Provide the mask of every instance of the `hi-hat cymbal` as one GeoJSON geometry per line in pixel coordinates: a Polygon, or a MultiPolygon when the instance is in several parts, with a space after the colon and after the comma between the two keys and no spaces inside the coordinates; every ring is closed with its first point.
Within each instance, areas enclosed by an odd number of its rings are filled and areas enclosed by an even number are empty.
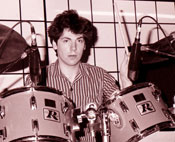
{"type": "Polygon", "coordinates": [[[23,37],[18,33],[14,30],[4,25],[0,24],[0,65],[5,64],[11,63],[12,62],[19,58],[27,47],[28,47],[28,45],[23,37]],[[10,34],[8,37],[9,32],[10,32],[10,34]],[[3,41],[5,40],[6,42],[3,41]],[[11,33],[10,31],[11,30],[11,33]]]}
{"type": "Polygon", "coordinates": [[[161,56],[151,52],[141,52],[141,58],[142,64],[153,64],[163,62],[169,60],[169,58],[164,56],[161,56]]]}
{"type": "Polygon", "coordinates": [[[174,39],[175,35],[173,32],[171,35],[166,38],[164,38],[152,44],[150,44],[146,46],[141,46],[141,50],[142,62],[144,64],[152,64],[161,62],[169,60],[171,58],[175,59],[175,41],[174,39]]]}

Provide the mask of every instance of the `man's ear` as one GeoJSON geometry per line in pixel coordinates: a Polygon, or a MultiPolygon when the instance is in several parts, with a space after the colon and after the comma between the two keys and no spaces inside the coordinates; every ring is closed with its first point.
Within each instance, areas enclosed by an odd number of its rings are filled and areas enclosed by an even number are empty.
{"type": "Polygon", "coordinates": [[[86,50],[86,44],[84,47],[84,50],[86,50]]]}
{"type": "Polygon", "coordinates": [[[52,43],[53,49],[56,50],[57,50],[57,45],[55,41],[53,39],[52,43]]]}

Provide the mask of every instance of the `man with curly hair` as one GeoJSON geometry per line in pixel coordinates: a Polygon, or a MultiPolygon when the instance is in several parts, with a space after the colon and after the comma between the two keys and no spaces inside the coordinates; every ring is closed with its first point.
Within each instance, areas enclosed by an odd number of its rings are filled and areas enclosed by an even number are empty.
{"type": "MultiPolygon", "coordinates": [[[[46,86],[53,88],[60,91],[67,97],[71,99],[74,103],[76,108],[80,108],[81,112],[85,112],[87,104],[94,103],[99,107],[105,100],[110,99],[113,93],[120,90],[119,84],[114,77],[105,70],[100,67],[94,66],[86,63],[87,59],[86,57],[90,54],[90,49],[96,42],[98,38],[97,34],[97,30],[95,26],[87,19],[83,17],[79,16],[76,10],[67,10],[56,16],[51,24],[48,29],[48,33],[52,46],[55,51],[57,56],[57,60],[53,63],[47,66],[46,71],[46,86]]],[[[76,138],[78,142],[93,142],[97,141],[100,142],[102,139],[102,137],[92,137],[88,130],[87,125],[83,125],[83,130],[76,133],[76,138]]],[[[127,60],[125,60],[121,69],[123,68],[122,76],[121,78],[123,83],[122,87],[126,87],[132,84],[127,77],[127,60]]]]}

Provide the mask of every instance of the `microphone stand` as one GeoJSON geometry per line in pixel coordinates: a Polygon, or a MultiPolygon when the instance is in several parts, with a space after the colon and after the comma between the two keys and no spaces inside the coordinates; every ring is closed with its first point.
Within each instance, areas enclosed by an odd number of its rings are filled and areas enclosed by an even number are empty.
{"type": "Polygon", "coordinates": [[[31,45],[29,57],[29,63],[30,77],[32,82],[31,86],[34,87],[32,86],[37,86],[37,85],[40,81],[41,70],[40,65],[40,56],[39,51],[37,47],[36,36],[35,30],[32,24],[31,27],[31,45]]]}

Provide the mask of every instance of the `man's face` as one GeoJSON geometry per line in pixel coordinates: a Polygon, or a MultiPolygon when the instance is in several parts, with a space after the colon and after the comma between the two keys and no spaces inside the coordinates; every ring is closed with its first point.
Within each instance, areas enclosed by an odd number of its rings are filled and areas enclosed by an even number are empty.
{"type": "Polygon", "coordinates": [[[85,41],[83,37],[83,34],[76,34],[72,33],[69,29],[64,29],[63,33],[58,40],[56,45],[58,55],[59,63],[66,65],[71,66],[77,65],[79,63],[82,56],[83,52],[85,48],[85,41]]]}

